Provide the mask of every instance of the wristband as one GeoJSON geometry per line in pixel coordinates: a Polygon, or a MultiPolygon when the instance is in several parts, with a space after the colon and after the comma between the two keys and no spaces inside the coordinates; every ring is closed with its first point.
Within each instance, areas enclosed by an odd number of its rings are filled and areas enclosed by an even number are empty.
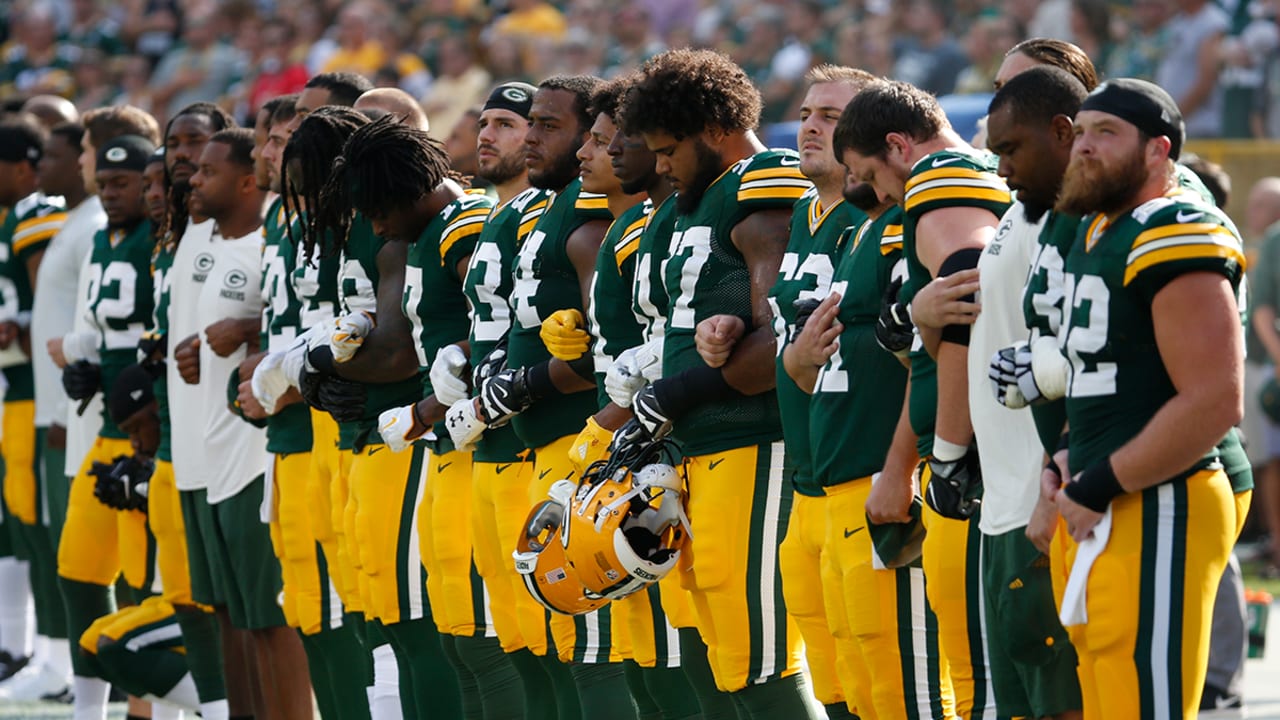
{"type": "Polygon", "coordinates": [[[950,442],[942,438],[935,436],[932,448],[931,456],[940,462],[954,462],[959,460],[967,455],[969,448],[967,445],[964,446],[950,442]]]}
{"type": "Polygon", "coordinates": [[[595,367],[595,357],[589,352],[574,360],[566,362],[567,366],[577,375],[585,381],[596,382],[595,367]]]}
{"type": "Polygon", "coordinates": [[[1055,453],[1069,448],[1069,431],[1062,433],[1057,447],[1055,453]]]}
{"type": "Polygon", "coordinates": [[[1045,470],[1051,472],[1058,477],[1060,483],[1061,482],[1062,474],[1061,469],[1053,458],[1051,456],[1045,465],[1045,470]]]}
{"type": "Polygon", "coordinates": [[[683,371],[672,377],[664,378],[653,383],[654,397],[670,419],[681,417],[695,406],[711,402],[728,400],[744,397],[741,393],[728,384],[723,375],[722,369],[701,365],[683,371]]]}
{"type": "Polygon", "coordinates": [[[550,376],[549,361],[545,361],[529,368],[526,374],[526,387],[530,400],[534,402],[546,397],[560,394],[550,376]]]}
{"type": "Polygon", "coordinates": [[[1125,494],[1125,489],[1118,483],[1109,458],[1085,469],[1073,481],[1066,484],[1063,490],[1071,500],[1095,512],[1101,513],[1105,512],[1111,501],[1118,496],[1125,494]]]}
{"type": "Polygon", "coordinates": [[[428,430],[430,430],[430,426],[424,422],[420,415],[418,408],[419,402],[414,402],[411,406],[411,416],[415,426],[424,428],[424,433],[428,430]]]}

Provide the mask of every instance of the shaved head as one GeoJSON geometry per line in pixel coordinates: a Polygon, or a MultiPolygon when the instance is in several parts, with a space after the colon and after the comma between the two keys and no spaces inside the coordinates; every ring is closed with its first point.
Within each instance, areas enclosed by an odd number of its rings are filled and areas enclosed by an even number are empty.
{"type": "Polygon", "coordinates": [[[354,106],[356,110],[377,109],[394,116],[404,123],[424,132],[429,129],[429,121],[420,104],[408,93],[398,88],[375,88],[364,93],[357,99],[354,106]]]}
{"type": "Polygon", "coordinates": [[[74,123],[79,121],[79,114],[75,106],[68,100],[59,96],[51,95],[37,95],[27,100],[22,107],[22,111],[34,115],[46,129],[51,129],[56,126],[66,123],[74,123]]]}

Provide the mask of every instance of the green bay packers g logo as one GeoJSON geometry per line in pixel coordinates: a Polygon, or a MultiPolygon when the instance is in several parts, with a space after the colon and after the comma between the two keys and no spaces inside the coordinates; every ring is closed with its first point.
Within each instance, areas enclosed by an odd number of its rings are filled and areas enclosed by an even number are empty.
{"type": "Polygon", "coordinates": [[[239,289],[245,287],[248,282],[248,278],[246,274],[240,270],[237,269],[230,272],[225,276],[224,281],[225,287],[232,289],[239,289]]]}
{"type": "Polygon", "coordinates": [[[502,96],[507,100],[516,103],[523,103],[529,100],[528,92],[522,88],[516,87],[508,87],[502,91],[502,96]]]}
{"type": "Polygon", "coordinates": [[[199,272],[206,273],[212,269],[215,263],[214,257],[208,253],[201,253],[195,260],[195,269],[199,272]]]}
{"type": "Polygon", "coordinates": [[[104,156],[106,160],[113,163],[117,163],[125,161],[128,157],[128,153],[126,149],[122,147],[115,147],[106,151],[104,156]]]}

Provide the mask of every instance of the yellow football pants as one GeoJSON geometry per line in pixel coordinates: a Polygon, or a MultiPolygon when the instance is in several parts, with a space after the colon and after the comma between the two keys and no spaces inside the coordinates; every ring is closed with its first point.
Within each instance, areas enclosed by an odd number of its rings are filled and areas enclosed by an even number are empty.
{"type": "Polygon", "coordinates": [[[94,495],[95,478],[88,474],[94,462],[109,463],[118,455],[131,455],[133,451],[128,439],[99,438],[95,441],[72,482],[66,520],[58,551],[58,575],[73,581],[104,586],[112,584],[123,569],[126,580],[134,587],[142,587],[148,574],[147,514],[137,511],[120,512],[103,505],[94,495]]]}

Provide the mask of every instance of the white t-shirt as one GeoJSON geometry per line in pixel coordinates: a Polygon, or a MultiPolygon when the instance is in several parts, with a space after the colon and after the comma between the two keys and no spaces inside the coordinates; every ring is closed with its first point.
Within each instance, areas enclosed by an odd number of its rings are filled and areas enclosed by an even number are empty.
{"type": "MultiPolygon", "coordinates": [[[[77,414],[80,403],[67,401],[66,417],[67,437],[64,470],[68,476],[75,476],[95,442],[102,425],[103,393],[95,393],[82,414],[77,414]]],[[[89,313],[88,300],[91,283],[91,253],[86,253],[80,263],[71,331],[75,333],[94,332],[95,326],[89,313]]],[[[61,381],[59,376],[59,390],[61,390],[61,381]]]]}
{"type": "Polygon", "coordinates": [[[175,254],[169,274],[170,292],[167,339],[169,354],[166,372],[171,424],[171,448],[176,486],[181,492],[207,489],[210,463],[206,462],[205,443],[202,433],[201,387],[207,377],[202,369],[200,385],[188,385],[179,374],[172,354],[182,340],[203,329],[197,318],[201,289],[214,266],[215,258],[212,249],[215,238],[213,234],[213,221],[209,220],[199,224],[189,223],[175,254]]]}
{"type": "Polygon", "coordinates": [[[1032,259],[1047,213],[1035,224],[1027,220],[1022,203],[1015,201],[1002,218],[995,236],[979,258],[981,312],[972,327],[968,357],[969,397],[971,419],[979,450],[984,489],[980,528],[986,535],[996,535],[1027,525],[1038,498],[1043,452],[1030,409],[1011,410],[999,404],[992,391],[988,373],[991,357],[1000,349],[1029,338],[1023,311],[1022,296],[1032,259]]]}
{"type": "Polygon", "coordinates": [[[80,298],[76,294],[81,272],[92,249],[94,234],[106,225],[106,216],[96,195],[87,198],[67,214],[64,224],[45,249],[38,271],[30,331],[35,388],[35,423],[38,428],[66,422],[68,400],[61,383],[61,371],[53,362],[46,349],[49,340],[62,337],[73,329],[76,307],[68,298],[80,298]]]}
{"type": "Polygon", "coordinates": [[[212,249],[214,265],[200,291],[197,315],[202,341],[200,351],[201,381],[199,385],[204,423],[200,438],[206,449],[208,464],[208,503],[215,504],[234,496],[264,472],[269,462],[264,429],[254,427],[227,409],[227,389],[229,378],[247,355],[247,347],[243,345],[227,357],[219,357],[208,345],[202,329],[226,318],[245,319],[261,317],[264,309],[260,280],[262,272],[262,234],[256,230],[240,238],[215,240],[212,249]]]}

